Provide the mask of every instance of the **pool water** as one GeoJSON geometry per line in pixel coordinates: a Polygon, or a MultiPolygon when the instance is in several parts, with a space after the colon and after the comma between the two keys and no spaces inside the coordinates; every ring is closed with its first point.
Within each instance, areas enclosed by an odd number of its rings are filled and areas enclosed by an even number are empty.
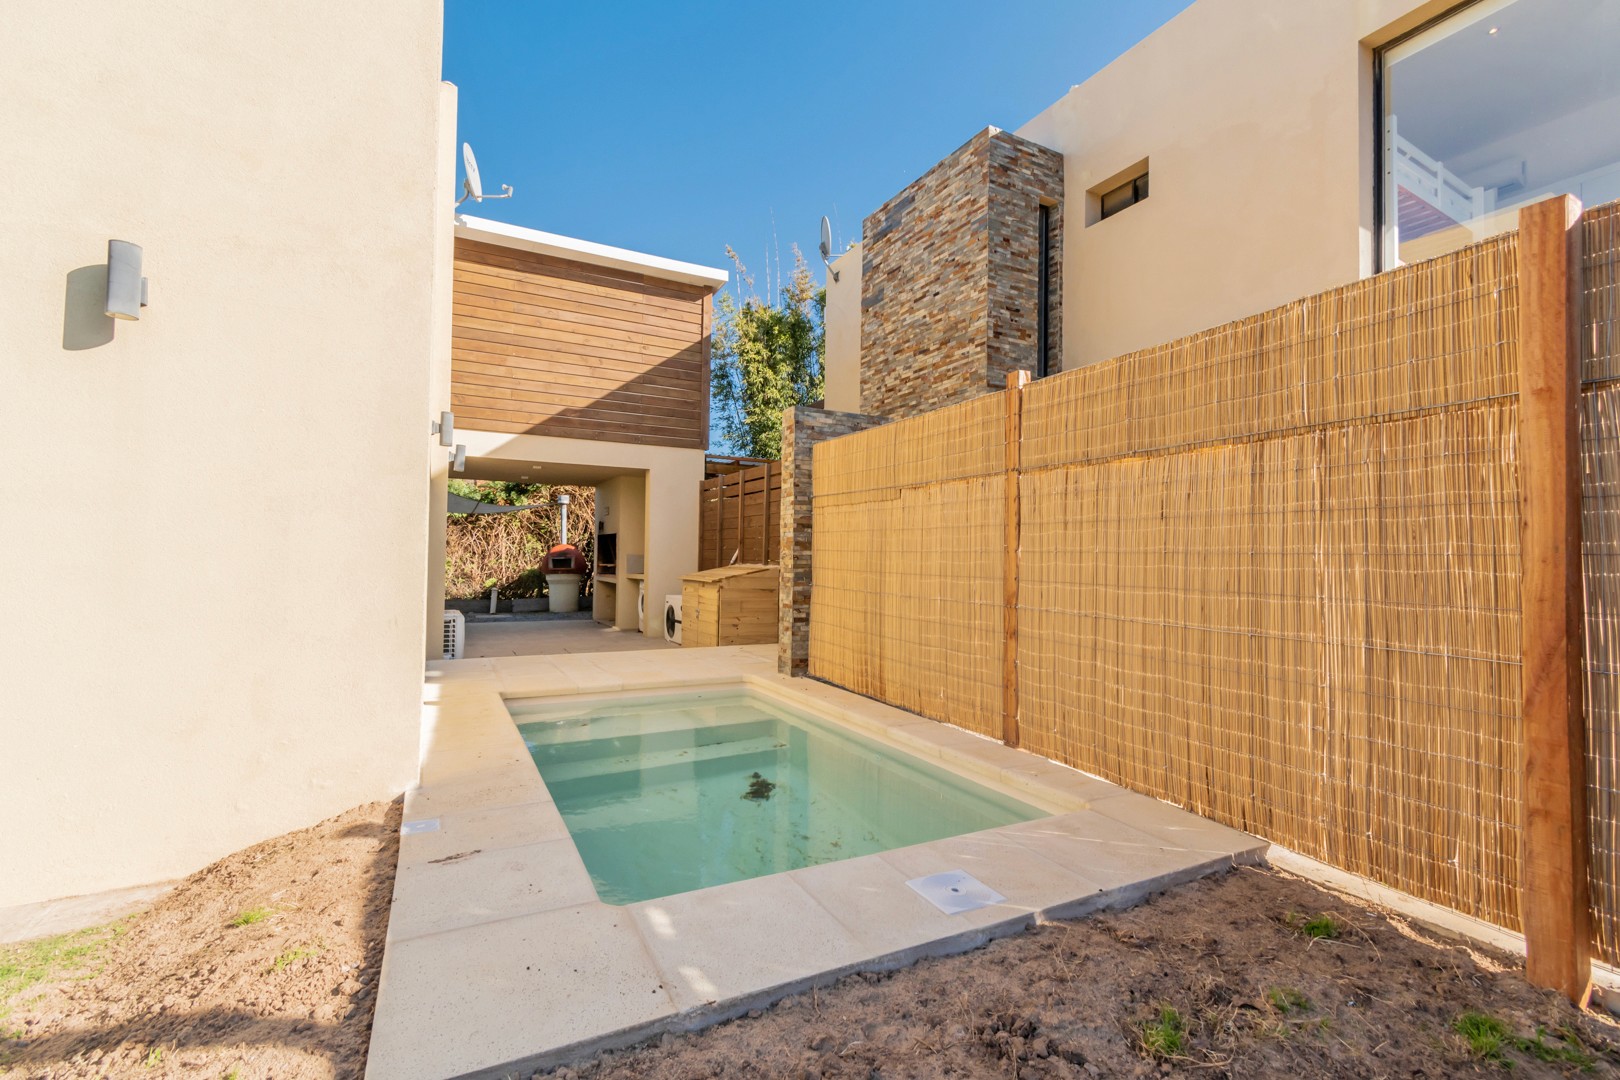
{"type": "Polygon", "coordinates": [[[670,696],[586,707],[515,701],[508,705],[603,901],[622,905],[1044,817],[1047,813],[918,759],[746,691],[670,696]]]}

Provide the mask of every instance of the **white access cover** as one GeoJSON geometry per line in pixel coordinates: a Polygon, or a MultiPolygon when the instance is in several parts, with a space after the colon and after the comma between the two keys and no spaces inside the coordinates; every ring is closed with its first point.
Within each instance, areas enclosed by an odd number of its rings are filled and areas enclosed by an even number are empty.
{"type": "Polygon", "coordinates": [[[907,885],[945,914],[952,915],[1006,902],[1006,898],[962,870],[953,870],[907,881],[907,885]]]}

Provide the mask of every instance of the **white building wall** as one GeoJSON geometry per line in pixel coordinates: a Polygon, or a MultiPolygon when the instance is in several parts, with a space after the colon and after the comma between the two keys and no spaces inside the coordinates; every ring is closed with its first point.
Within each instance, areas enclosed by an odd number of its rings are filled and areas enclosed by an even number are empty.
{"type": "Polygon", "coordinates": [[[440,109],[440,0],[398,0],[381,19],[373,7],[298,0],[221,8],[188,0],[13,0],[0,33],[0,283],[0,401],[5,401],[10,465],[0,475],[5,557],[0,563],[0,651],[8,665],[0,717],[6,773],[0,796],[7,871],[0,873],[0,907],[175,878],[243,846],[400,791],[415,779],[423,637],[436,224],[449,191],[439,188],[440,109]],[[151,302],[139,322],[113,322],[101,315],[109,237],[143,245],[151,302]]]}
{"type": "MultiPolygon", "coordinates": [[[[1374,265],[1375,134],[1372,75],[1374,49],[1455,6],[1455,0],[1200,0],[1017,130],[1017,134],[1065,154],[1062,323],[1063,369],[1093,363],[1232,320],[1370,274],[1374,265]],[[1093,226],[1093,190],[1145,158],[1150,166],[1149,199],[1093,226]]],[[[850,407],[848,366],[863,350],[846,328],[860,319],[860,291],[828,287],[828,407],[850,407]]],[[[962,117],[964,134],[981,125],[983,117],[962,117]]],[[[881,361],[867,354],[855,366],[881,361]]]]}

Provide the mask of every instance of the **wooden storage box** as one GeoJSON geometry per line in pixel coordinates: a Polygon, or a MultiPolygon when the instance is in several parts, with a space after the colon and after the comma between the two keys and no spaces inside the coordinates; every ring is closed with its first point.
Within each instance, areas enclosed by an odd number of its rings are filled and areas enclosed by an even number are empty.
{"type": "Polygon", "coordinates": [[[684,577],[682,592],[682,646],[711,646],[774,643],[778,635],[778,596],[779,568],[774,565],[747,564],[714,568],[684,577]]]}

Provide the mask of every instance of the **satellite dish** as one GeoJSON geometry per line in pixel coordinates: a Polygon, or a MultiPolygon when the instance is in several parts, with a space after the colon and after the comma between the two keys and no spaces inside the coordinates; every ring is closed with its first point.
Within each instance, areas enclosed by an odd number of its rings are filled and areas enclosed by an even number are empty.
{"type": "Polygon", "coordinates": [[[458,207],[469,198],[481,203],[485,198],[498,199],[512,197],[513,191],[511,185],[501,184],[504,194],[486,196],[483,191],[480,175],[475,155],[469,143],[463,142],[462,152],[465,174],[463,187],[464,195],[455,203],[458,207]]]}
{"type": "Polygon", "coordinates": [[[832,268],[831,258],[832,248],[832,238],[830,221],[824,214],[821,219],[820,241],[819,248],[822,259],[829,269],[835,282],[839,280],[839,273],[832,268]]]}
{"type": "Polygon", "coordinates": [[[481,201],[483,197],[482,185],[475,155],[469,143],[463,142],[462,153],[465,171],[465,182],[467,194],[471,196],[475,201],[481,201]]]}

